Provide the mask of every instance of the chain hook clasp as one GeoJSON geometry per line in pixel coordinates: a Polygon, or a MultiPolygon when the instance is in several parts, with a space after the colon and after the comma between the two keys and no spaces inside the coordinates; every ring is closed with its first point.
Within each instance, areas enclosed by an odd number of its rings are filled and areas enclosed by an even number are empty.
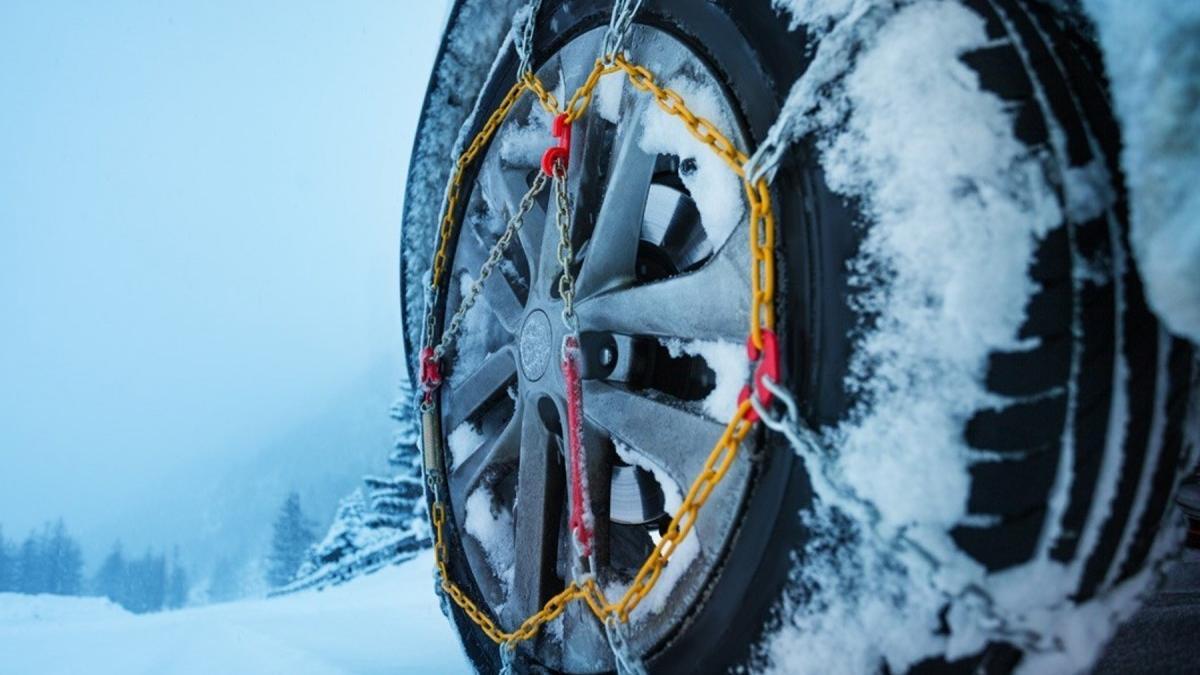
{"type": "MultiPolygon", "coordinates": [[[[749,359],[755,366],[750,383],[744,386],[738,397],[739,405],[751,397],[765,409],[770,405],[774,397],[772,390],[765,384],[764,378],[773,383],[781,383],[777,336],[772,330],[764,329],[760,331],[763,348],[756,347],[751,336],[747,341],[747,353],[749,359]]],[[[746,419],[751,422],[757,422],[760,417],[756,406],[747,412],[746,419]]]]}
{"type": "Polygon", "coordinates": [[[546,175],[552,178],[556,178],[556,163],[561,162],[562,171],[566,169],[570,153],[571,135],[571,124],[567,117],[567,113],[560,113],[554,118],[551,129],[552,135],[559,140],[557,144],[547,149],[542,156],[541,169],[546,175]]]}
{"type": "Polygon", "coordinates": [[[433,393],[442,385],[441,363],[433,347],[426,346],[422,349],[420,357],[420,385],[423,392],[423,404],[431,404],[433,393]]]}

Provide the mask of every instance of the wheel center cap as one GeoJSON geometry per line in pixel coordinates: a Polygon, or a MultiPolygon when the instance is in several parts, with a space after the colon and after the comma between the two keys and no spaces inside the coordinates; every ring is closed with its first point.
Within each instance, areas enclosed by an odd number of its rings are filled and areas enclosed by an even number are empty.
{"type": "Polygon", "coordinates": [[[536,381],[544,375],[550,361],[552,352],[551,345],[552,331],[549,319],[545,312],[539,309],[534,311],[527,316],[521,330],[519,345],[519,351],[522,371],[529,380],[536,381]]]}

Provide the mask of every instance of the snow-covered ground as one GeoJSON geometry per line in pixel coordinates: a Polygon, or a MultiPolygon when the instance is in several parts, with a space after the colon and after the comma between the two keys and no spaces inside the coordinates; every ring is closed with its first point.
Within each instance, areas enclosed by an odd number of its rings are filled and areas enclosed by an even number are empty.
{"type": "Polygon", "coordinates": [[[148,615],[133,615],[104,599],[0,594],[0,675],[74,675],[78,673],[136,675],[258,675],[274,673],[304,675],[426,673],[464,673],[472,671],[433,593],[432,553],[426,552],[409,562],[324,591],[309,591],[274,599],[243,601],[148,615]]]}

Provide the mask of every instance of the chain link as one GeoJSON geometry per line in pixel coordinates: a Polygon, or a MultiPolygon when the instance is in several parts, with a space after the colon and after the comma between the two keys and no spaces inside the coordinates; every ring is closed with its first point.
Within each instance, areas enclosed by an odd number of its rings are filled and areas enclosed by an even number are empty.
{"type": "Polygon", "coordinates": [[[536,203],[536,198],[545,187],[547,178],[543,173],[538,172],[529,188],[522,198],[516,211],[507,222],[505,230],[491,249],[476,278],[468,289],[456,311],[448,323],[439,343],[434,349],[434,359],[441,359],[457,339],[461,331],[462,322],[466,314],[476,302],[486,282],[502,259],[513,238],[523,225],[525,217],[536,203]]]}

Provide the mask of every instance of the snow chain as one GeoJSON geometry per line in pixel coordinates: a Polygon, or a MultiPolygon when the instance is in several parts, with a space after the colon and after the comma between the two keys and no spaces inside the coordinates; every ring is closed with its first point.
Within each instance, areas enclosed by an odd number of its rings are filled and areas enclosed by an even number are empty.
{"type": "MultiPolygon", "coordinates": [[[[441,498],[442,467],[441,438],[433,395],[441,384],[441,360],[459,330],[466,303],[465,299],[436,348],[433,342],[436,326],[434,303],[429,302],[421,360],[426,475],[433,498],[431,514],[435,538],[435,562],[443,592],[501,649],[501,664],[510,671],[518,644],[534,637],[545,624],[560,616],[570,603],[582,600],[604,626],[620,673],[636,675],[645,671],[626,641],[625,626],[634,610],[656,585],[668,561],[695,526],[699,512],[732,465],[741,444],[760,418],[756,410],[770,403],[772,396],[767,384],[780,381],[774,331],[774,267],[775,223],[767,179],[749,181],[744,166],[749,158],[710,121],[693,113],[679,93],[659,85],[649,70],[626,59],[622,45],[641,0],[618,0],[604,42],[604,51],[583,83],[562,106],[528,66],[535,4],[530,6],[518,36],[522,65],[518,79],[454,163],[448,184],[428,292],[433,299],[446,281],[447,247],[452,242],[464,173],[490,141],[519,99],[528,91],[555,120],[555,136],[569,138],[569,126],[586,112],[600,78],[613,74],[624,74],[635,89],[650,94],[663,111],[683,122],[689,133],[712,150],[741,180],[749,207],[751,307],[746,350],[756,368],[750,384],[744,389],[737,408],[657,545],[639,570],[628,590],[615,602],[609,602],[591,574],[572,581],[512,631],[505,631],[471,600],[450,577],[444,531],[446,510],[441,498]]],[[[543,162],[544,170],[526,195],[467,295],[474,299],[538,193],[549,173],[556,182],[556,207],[566,209],[564,179],[559,169],[566,170],[565,143],[559,143],[559,164],[543,162]]],[[[572,256],[568,231],[560,232],[560,264],[568,271],[572,256]]],[[[576,320],[570,302],[564,302],[563,318],[571,326],[576,320]]],[[[570,291],[571,278],[564,274],[566,290],[570,291]]]]}

